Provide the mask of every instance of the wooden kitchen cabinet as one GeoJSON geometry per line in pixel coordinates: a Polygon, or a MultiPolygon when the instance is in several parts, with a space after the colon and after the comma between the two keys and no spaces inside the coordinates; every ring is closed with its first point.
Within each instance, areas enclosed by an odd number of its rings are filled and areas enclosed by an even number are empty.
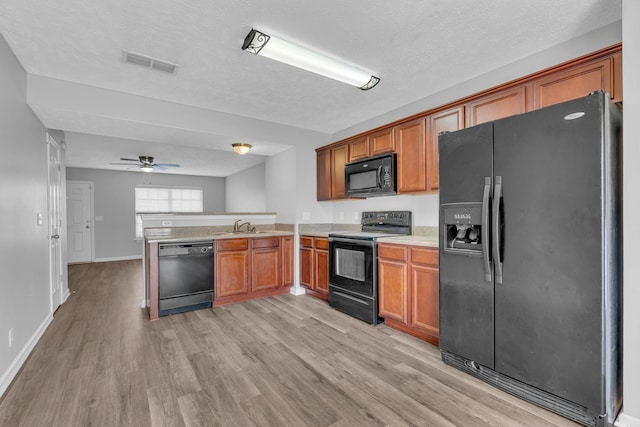
{"type": "Polygon", "coordinates": [[[385,129],[380,130],[373,133],[369,136],[370,156],[375,156],[386,153],[395,152],[395,135],[393,126],[385,129]]]}
{"type": "Polygon", "coordinates": [[[386,325],[403,331],[437,345],[439,341],[439,285],[438,252],[437,248],[382,243],[378,244],[379,315],[385,319],[386,325]]]}
{"type": "Polygon", "coordinates": [[[348,159],[348,144],[343,144],[331,148],[331,199],[339,199],[346,198],[345,183],[345,165],[348,159]]]}
{"type": "MultiPolygon", "coordinates": [[[[527,93],[530,85],[521,85],[516,87],[511,88],[487,95],[470,102],[466,106],[467,116],[466,125],[469,127],[514,115],[523,113],[532,109],[528,104],[527,93]]],[[[453,129],[444,129],[448,131],[453,129]]]]}
{"type": "Polygon", "coordinates": [[[280,237],[271,237],[269,238],[252,239],[251,264],[251,286],[252,292],[276,288],[282,285],[280,274],[282,273],[281,258],[280,237]]]}
{"type": "Polygon", "coordinates": [[[439,188],[439,164],[438,141],[438,135],[443,132],[448,131],[454,131],[464,128],[464,106],[457,107],[438,112],[427,117],[426,121],[427,131],[427,190],[436,192],[439,188]]]}
{"type": "Polygon", "coordinates": [[[369,136],[362,136],[349,141],[348,144],[348,162],[352,162],[356,160],[364,159],[370,156],[370,151],[369,136]]]}
{"type": "Polygon", "coordinates": [[[407,305],[408,299],[407,293],[408,283],[407,247],[401,246],[393,246],[380,244],[378,248],[379,261],[378,270],[379,283],[385,286],[378,286],[379,302],[379,315],[387,319],[392,319],[404,323],[408,323],[408,309],[407,305]]]}
{"type": "Polygon", "coordinates": [[[300,284],[305,287],[307,293],[322,299],[328,300],[328,289],[329,283],[328,276],[329,272],[328,267],[328,238],[322,237],[306,236],[304,235],[300,237],[300,284]]]}
{"type": "Polygon", "coordinates": [[[316,155],[317,159],[317,201],[330,200],[331,198],[331,179],[332,175],[331,166],[331,150],[328,148],[318,150],[316,155]]]}
{"type": "Polygon", "coordinates": [[[427,191],[426,172],[426,166],[427,162],[426,155],[425,126],[425,118],[420,118],[394,127],[397,158],[397,193],[417,192],[427,191]]]}
{"type": "Polygon", "coordinates": [[[248,239],[229,239],[216,241],[215,266],[215,292],[214,297],[216,300],[240,294],[247,294],[249,291],[249,254],[248,250],[249,244],[248,239]]]}
{"type": "Polygon", "coordinates": [[[607,91],[615,102],[621,101],[622,97],[621,93],[621,84],[615,84],[621,81],[621,62],[619,54],[597,60],[575,67],[570,67],[563,71],[552,73],[547,76],[536,79],[533,84],[534,109],[540,108],[585,96],[594,91],[601,90],[607,91]]]}
{"type": "Polygon", "coordinates": [[[216,239],[215,244],[215,283],[214,306],[284,293],[288,291],[293,281],[293,236],[270,236],[268,237],[259,237],[231,239],[216,239]]]}

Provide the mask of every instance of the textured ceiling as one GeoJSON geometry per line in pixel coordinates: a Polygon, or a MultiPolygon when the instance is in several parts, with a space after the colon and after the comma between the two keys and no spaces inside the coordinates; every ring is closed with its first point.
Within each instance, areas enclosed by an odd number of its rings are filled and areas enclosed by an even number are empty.
{"type": "MultiPolygon", "coordinates": [[[[107,167],[106,163],[122,156],[165,153],[169,157],[161,161],[183,163],[185,173],[211,150],[229,151],[230,142],[251,142],[256,148],[256,161],[295,145],[319,146],[329,141],[331,134],[517,60],[621,19],[621,2],[608,0],[457,0],[387,1],[327,0],[319,2],[288,0],[106,0],[1,0],[0,5],[0,30],[29,75],[44,77],[29,87],[29,104],[46,126],[76,133],[68,141],[69,164],[73,166],[107,167]],[[297,42],[369,70],[383,79],[375,89],[365,91],[261,57],[248,54],[239,48],[251,27],[297,42]],[[121,62],[122,48],[181,65],[175,77],[121,62]],[[75,84],[67,92],[76,98],[60,103],[56,91],[64,84],[75,84]],[[83,137],[83,133],[132,140],[111,144],[99,138],[83,137]],[[125,108],[138,102],[145,103],[145,108],[125,108]],[[104,105],[123,106],[106,111],[104,105]],[[107,145],[98,150],[99,140],[107,145]]],[[[193,173],[222,176],[244,168],[239,159],[215,156],[220,160],[204,173],[194,166],[193,173]]]]}

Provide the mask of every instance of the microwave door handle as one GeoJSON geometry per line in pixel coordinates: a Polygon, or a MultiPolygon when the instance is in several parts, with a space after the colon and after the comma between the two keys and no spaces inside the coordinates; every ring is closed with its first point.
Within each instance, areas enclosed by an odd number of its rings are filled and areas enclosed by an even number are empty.
{"type": "Polygon", "coordinates": [[[382,165],[380,165],[379,167],[378,165],[376,177],[377,179],[377,187],[380,189],[382,189],[382,165]]]}

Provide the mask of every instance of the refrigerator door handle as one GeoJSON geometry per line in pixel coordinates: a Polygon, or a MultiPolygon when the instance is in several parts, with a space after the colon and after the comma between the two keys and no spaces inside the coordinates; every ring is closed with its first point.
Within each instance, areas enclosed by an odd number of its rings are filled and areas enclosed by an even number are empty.
{"type": "Polygon", "coordinates": [[[495,276],[496,284],[502,284],[502,261],[500,257],[501,234],[500,227],[500,203],[502,196],[502,176],[496,176],[495,181],[493,205],[493,222],[492,226],[493,232],[493,258],[495,266],[495,276]]]}
{"type": "Polygon", "coordinates": [[[488,283],[492,281],[492,275],[489,242],[490,242],[489,235],[489,201],[491,189],[491,177],[485,177],[484,192],[483,194],[481,228],[482,226],[482,250],[485,273],[485,279],[488,283]]]}

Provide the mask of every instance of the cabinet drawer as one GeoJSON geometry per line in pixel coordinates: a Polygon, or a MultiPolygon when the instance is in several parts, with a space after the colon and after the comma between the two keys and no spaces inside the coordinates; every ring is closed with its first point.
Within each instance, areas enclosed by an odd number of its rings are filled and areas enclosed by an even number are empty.
{"type": "Polygon", "coordinates": [[[320,238],[316,238],[315,241],[315,248],[318,249],[323,249],[327,250],[328,248],[328,239],[320,238]]]}
{"type": "Polygon", "coordinates": [[[313,238],[311,237],[305,237],[301,236],[300,239],[300,246],[303,247],[313,247],[313,238]]]}
{"type": "Polygon", "coordinates": [[[380,244],[378,247],[378,254],[380,258],[385,258],[397,260],[406,261],[407,259],[407,246],[398,246],[392,245],[380,244]]]}
{"type": "Polygon", "coordinates": [[[437,249],[428,249],[422,248],[412,247],[411,254],[411,262],[421,264],[433,265],[437,266],[439,263],[439,255],[437,249]]]}
{"type": "Polygon", "coordinates": [[[257,248],[266,248],[279,247],[280,239],[279,237],[271,237],[267,238],[253,238],[252,241],[252,246],[254,249],[257,248]]]}
{"type": "Polygon", "coordinates": [[[221,239],[216,241],[216,251],[235,250],[248,250],[248,239],[221,239]]]}

